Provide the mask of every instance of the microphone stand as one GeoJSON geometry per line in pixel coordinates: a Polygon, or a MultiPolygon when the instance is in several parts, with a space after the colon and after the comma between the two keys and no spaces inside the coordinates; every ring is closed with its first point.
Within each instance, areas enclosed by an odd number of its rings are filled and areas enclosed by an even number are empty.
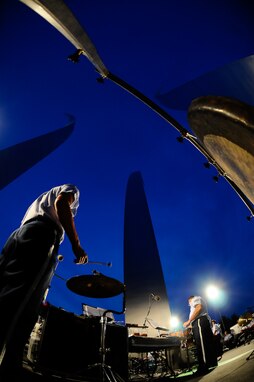
{"type": "Polygon", "coordinates": [[[151,310],[152,305],[154,300],[153,299],[151,295],[149,295],[149,304],[147,313],[144,321],[143,326],[146,326],[146,323],[151,310]]]}

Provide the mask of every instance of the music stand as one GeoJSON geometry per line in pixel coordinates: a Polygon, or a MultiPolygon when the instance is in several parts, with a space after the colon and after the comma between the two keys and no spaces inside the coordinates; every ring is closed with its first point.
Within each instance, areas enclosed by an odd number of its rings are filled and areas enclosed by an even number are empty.
{"type": "Polygon", "coordinates": [[[159,332],[163,331],[169,333],[170,331],[169,329],[165,327],[159,326],[157,322],[150,318],[146,318],[146,322],[148,322],[150,326],[154,329],[158,331],[158,335],[161,336],[161,333],[159,332]]]}
{"type": "MultiPolygon", "coordinates": [[[[94,307],[84,303],[82,303],[82,305],[83,315],[86,317],[101,317],[105,311],[106,309],[98,307],[94,307]]],[[[114,317],[113,313],[109,312],[108,311],[107,316],[110,321],[114,321],[114,317]]]]}

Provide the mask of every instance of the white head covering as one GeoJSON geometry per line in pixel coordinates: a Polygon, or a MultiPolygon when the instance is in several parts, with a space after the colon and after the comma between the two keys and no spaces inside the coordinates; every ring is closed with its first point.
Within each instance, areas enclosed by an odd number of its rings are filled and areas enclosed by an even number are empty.
{"type": "Polygon", "coordinates": [[[70,207],[73,217],[76,215],[79,204],[79,197],[80,193],[77,187],[71,184],[66,184],[59,186],[55,187],[44,193],[39,196],[30,206],[26,212],[21,224],[22,226],[27,220],[34,219],[39,216],[45,216],[53,221],[58,226],[60,230],[61,236],[60,242],[62,242],[64,238],[64,231],[62,226],[60,222],[56,211],[54,205],[57,198],[61,193],[72,193],[74,196],[74,200],[70,207]]]}

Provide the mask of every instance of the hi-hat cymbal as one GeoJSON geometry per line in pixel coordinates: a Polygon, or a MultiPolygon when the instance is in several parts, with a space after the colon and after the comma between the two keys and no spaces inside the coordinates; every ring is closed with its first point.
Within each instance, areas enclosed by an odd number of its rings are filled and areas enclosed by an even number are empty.
{"type": "Polygon", "coordinates": [[[96,298],[100,298],[113,297],[120,294],[124,291],[124,284],[117,280],[106,276],[101,274],[97,274],[93,275],[86,275],[76,276],[69,279],[66,284],[68,288],[73,292],[79,295],[89,297],[96,298]]]}
{"type": "Polygon", "coordinates": [[[193,100],[188,111],[188,120],[193,131],[206,149],[227,175],[238,187],[249,200],[254,204],[254,178],[253,174],[254,164],[254,107],[232,98],[216,96],[204,96],[193,100]]]}

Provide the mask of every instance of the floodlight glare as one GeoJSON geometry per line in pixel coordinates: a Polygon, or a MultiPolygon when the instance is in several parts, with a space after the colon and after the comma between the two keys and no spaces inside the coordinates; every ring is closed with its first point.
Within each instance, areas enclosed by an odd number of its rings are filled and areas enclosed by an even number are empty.
{"type": "Polygon", "coordinates": [[[169,324],[171,329],[174,329],[178,327],[180,321],[179,321],[178,317],[174,316],[173,315],[170,319],[170,320],[169,324]]]}
{"type": "Polygon", "coordinates": [[[206,289],[206,294],[209,299],[214,301],[218,299],[220,295],[220,291],[218,287],[214,285],[209,285],[206,289]]]}

